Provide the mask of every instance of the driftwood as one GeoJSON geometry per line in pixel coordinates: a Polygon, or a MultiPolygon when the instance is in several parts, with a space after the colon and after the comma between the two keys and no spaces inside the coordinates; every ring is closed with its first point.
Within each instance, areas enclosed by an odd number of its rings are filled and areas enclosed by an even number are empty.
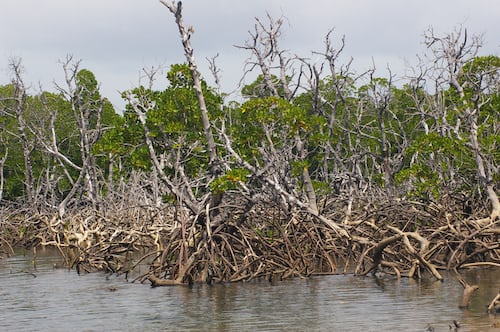
{"type": "Polygon", "coordinates": [[[493,313],[500,312],[500,290],[497,295],[495,297],[490,303],[487,308],[488,313],[493,313]]]}
{"type": "Polygon", "coordinates": [[[467,309],[470,303],[473,292],[480,288],[479,287],[478,285],[473,285],[465,284],[464,286],[464,290],[461,302],[459,306],[459,308],[465,309],[466,307],[467,309]]]}
{"type": "Polygon", "coordinates": [[[162,279],[161,279],[153,275],[149,275],[148,279],[151,283],[151,287],[166,286],[171,286],[186,285],[188,284],[178,280],[162,279]]]}
{"type": "Polygon", "coordinates": [[[455,272],[457,276],[457,279],[463,287],[464,289],[461,301],[459,308],[464,309],[468,308],[473,294],[475,291],[479,289],[479,285],[471,285],[466,282],[463,277],[459,274],[457,270],[455,268],[455,272]]]}

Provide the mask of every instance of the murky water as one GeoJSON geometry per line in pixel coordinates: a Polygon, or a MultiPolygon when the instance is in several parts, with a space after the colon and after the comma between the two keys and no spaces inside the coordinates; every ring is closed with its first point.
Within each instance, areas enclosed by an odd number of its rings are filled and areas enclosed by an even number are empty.
{"type": "Polygon", "coordinates": [[[485,314],[485,307],[500,289],[500,269],[469,271],[463,275],[471,283],[478,283],[481,287],[474,296],[470,310],[464,311],[457,308],[462,292],[462,287],[457,281],[451,278],[441,282],[418,282],[406,279],[397,280],[389,278],[377,281],[373,277],[331,276],[316,277],[305,280],[297,279],[271,284],[264,282],[241,283],[209,286],[151,288],[147,285],[127,283],[122,277],[107,276],[98,273],[78,276],[76,272],[53,268],[54,262],[59,262],[59,257],[52,255],[37,258],[35,271],[32,256],[18,255],[12,258],[0,260],[0,331],[424,331],[430,323],[438,331],[449,331],[448,325],[455,319],[463,324],[459,331],[500,331],[492,326],[494,322],[500,322],[500,317],[485,314]]]}

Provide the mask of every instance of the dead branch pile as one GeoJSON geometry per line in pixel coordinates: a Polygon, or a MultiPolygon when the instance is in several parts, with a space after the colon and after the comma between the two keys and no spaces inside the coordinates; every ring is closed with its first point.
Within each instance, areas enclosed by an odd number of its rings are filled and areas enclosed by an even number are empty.
{"type": "Polygon", "coordinates": [[[194,282],[233,282],[257,279],[279,280],[292,277],[305,277],[316,274],[349,273],[364,275],[371,273],[385,273],[401,277],[420,278],[433,277],[441,281],[440,271],[479,266],[500,266],[499,219],[483,224],[472,219],[463,219],[461,215],[436,204],[425,205],[420,203],[400,200],[359,201],[348,220],[338,200],[324,202],[322,213],[345,229],[349,237],[342,236],[310,214],[274,201],[264,201],[259,204],[252,204],[240,198],[228,195],[219,208],[220,214],[224,216],[224,222],[213,222],[204,215],[193,217],[182,213],[174,204],[156,208],[149,206],[121,206],[103,216],[90,208],[82,208],[69,214],[63,219],[44,214],[9,208],[2,209],[2,237],[0,246],[3,253],[10,254],[15,246],[52,246],[59,248],[68,266],[81,271],[99,270],[114,273],[127,273],[144,260],[150,265],[149,271],[136,279],[142,282],[148,280],[154,285],[186,284],[194,282]]]}

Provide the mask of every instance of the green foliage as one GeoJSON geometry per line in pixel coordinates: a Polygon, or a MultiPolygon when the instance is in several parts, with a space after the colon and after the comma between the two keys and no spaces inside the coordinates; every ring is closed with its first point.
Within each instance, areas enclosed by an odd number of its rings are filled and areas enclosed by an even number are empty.
{"type": "Polygon", "coordinates": [[[497,92],[500,87],[498,85],[498,81],[500,77],[500,56],[480,56],[473,59],[464,66],[462,73],[459,78],[459,82],[463,85],[467,81],[467,90],[471,91],[486,90],[488,95],[497,92]]]}
{"type": "Polygon", "coordinates": [[[396,174],[395,179],[398,183],[410,181],[414,188],[408,192],[408,196],[415,198],[423,198],[431,195],[435,198],[439,198],[440,189],[443,185],[443,181],[439,177],[438,173],[429,166],[422,163],[415,163],[396,174]]]}
{"type": "Polygon", "coordinates": [[[319,131],[314,130],[323,124],[323,118],[309,114],[306,109],[295,105],[279,97],[254,98],[246,102],[233,114],[233,120],[235,125],[232,129],[232,135],[244,155],[248,157],[253,156],[257,153],[257,148],[262,144],[267,141],[266,130],[272,133],[270,139],[276,147],[282,146],[296,135],[300,135],[304,137],[315,137],[319,131]]]}
{"type": "MultiPolygon", "coordinates": [[[[187,64],[176,64],[171,66],[170,71],[166,74],[170,84],[164,91],[154,91],[141,86],[132,90],[132,94],[138,99],[150,105],[145,115],[150,138],[158,155],[169,155],[171,159],[175,159],[174,155],[183,156],[183,164],[184,170],[188,176],[195,176],[207,168],[209,157],[204,147],[206,138],[203,129],[198,101],[190,70],[187,64]]],[[[132,108],[128,107],[124,115],[124,122],[122,129],[123,142],[131,146],[128,156],[129,164],[132,168],[149,169],[151,165],[148,151],[145,146],[144,137],[144,129],[132,108]]],[[[202,80],[202,90],[207,108],[211,115],[211,119],[215,121],[223,116],[222,98],[218,95],[202,80]]],[[[171,165],[165,168],[165,172],[171,174],[175,173],[175,168],[171,165]]]]}
{"type": "MultiPolygon", "coordinates": [[[[477,182],[475,158],[470,145],[470,126],[466,125],[468,112],[477,117],[478,139],[483,159],[494,169],[500,165],[500,95],[499,76],[500,58],[495,56],[475,57],[464,66],[458,81],[464,88],[464,97],[452,88],[431,93],[425,87],[395,86],[385,78],[374,78],[359,87],[349,75],[325,77],[318,84],[317,90],[304,91],[292,100],[285,100],[283,87],[276,76],[270,77],[277,89],[278,97],[266,89],[262,75],[241,90],[245,100],[242,104],[234,102],[224,105],[221,97],[202,80],[202,88],[212,124],[218,127],[223,120],[234,149],[247,161],[258,167],[273,149],[281,159],[280,176],[293,179],[294,190],[301,191],[303,171],[307,168],[317,194],[324,195],[332,193],[332,178],[341,173],[357,175],[357,181],[364,181],[373,186],[385,187],[384,162],[389,162],[397,186],[411,189],[410,195],[416,198],[438,197],[447,188],[471,189],[477,182]],[[298,141],[306,147],[306,157],[299,154],[298,141]],[[384,134],[385,146],[381,143],[384,134]]],[[[115,177],[126,178],[134,169],[149,173],[153,167],[145,141],[145,130],[130,104],[122,115],[117,114],[110,103],[100,95],[98,82],[91,70],[83,69],[75,75],[75,85],[79,98],[68,100],[61,94],[45,92],[27,97],[23,106],[27,125],[38,130],[29,133],[35,177],[40,180],[50,170],[59,181],[57,190],[61,196],[72,185],[52,155],[43,153],[35,135],[42,135],[47,141],[50,136],[49,123],[54,120],[58,150],[78,165],[82,165],[77,110],[86,110],[89,116],[87,125],[91,131],[97,129],[97,110],[102,106],[101,121],[102,131],[91,151],[104,178],[112,165],[115,177]]],[[[165,162],[164,173],[170,177],[179,176],[175,165],[181,165],[188,180],[205,178],[209,160],[197,97],[190,69],[187,64],[173,64],[166,76],[170,85],[159,91],[140,86],[130,91],[138,100],[148,105],[143,109],[154,150],[165,162]]],[[[0,157],[9,152],[4,168],[5,181],[4,198],[15,199],[24,196],[24,166],[16,119],[12,112],[16,105],[13,99],[14,85],[0,85],[0,157]]],[[[231,164],[232,169],[206,184],[202,190],[220,193],[239,189],[242,184],[248,184],[249,172],[231,164]]],[[[174,197],[166,192],[163,200],[171,202],[174,197]]],[[[78,172],[69,168],[71,178],[76,179],[78,172]]],[[[226,151],[222,148],[218,152],[224,159],[226,151]]],[[[499,181],[499,174],[493,174],[494,180],[499,181]]]]}
{"type": "Polygon", "coordinates": [[[210,183],[210,188],[213,193],[223,193],[229,191],[238,189],[242,184],[246,183],[250,174],[248,170],[241,168],[236,168],[226,172],[224,175],[220,176],[210,183]]]}
{"type": "MultiPolygon", "coordinates": [[[[89,116],[85,121],[88,130],[95,130],[98,118],[97,110],[102,106],[102,112],[100,116],[101,125],[108,127],[114,120],[116,115],[112,106],[108,101],[103,102],[98,90],[98,84],[92,72],[84,69],[79,71],[75,77],[75,94],[72,99],[66,99],[65,95],[43,91],[36,95],[27,95],[23,100],[22,105],[17,105],[12,97],[14,90],[11,85],[0,87],[0,124],[5,130],[0,135],[0,150],[4,151],[8,148],[9,154],[4,167],[4,175],[6,175],[4,199],[14,200],[24,196],[25,173],[23,151],[18,133],[18,120],[14,115],[16,108],[20,106],[26,127],[27,140],[31,150],[30,155],[33,176],[38,185],[43,185],[47,180],[48,173],[54,179],[56,179],[52,193],[63,196],[65,192],[71,188],[72,184],[67,175],[71,176],[73,181],[78,177],[78,171],[69,166],[64,172],[62,166],[53,154],[44,152],[46,146],[52,147],[55,138],[58,152],[77,165],[82,165],[82,159],[80,133],[78,125],[82,120],[78,113],[81,109],[89,116]],[[53,125],[54,131],[50,130],[53,125]]],[[[97,155],[102,156],[105,150],[109,150],[111,144],[109,138],[102,138],[101,145],[94,146],[92,152],[97,155]]],[[[104,168],[105,162],[100,163],[104,168]]]]}
{"type": "Polygon", "coordinates": [[[444,136],[444,137],[434,132],[424,135],[422,135],[415,139],[412,145],[407,149],[407,154],[412,155],[416,153],[425,154],[433,153],[451,155],[456,157],[460,157],[461,153],[465,152],[466,150],[465,142],[462,141],[455,138],[444,136]]]}
{"type": "Polygon", "coordinates": [[[414,197],[426,197],[430,194],[435,198],[439,197],[441,190],[446,190],[452,185],[450,175],[466,178],[475,173],[474,168],[474,159],[465,142],[453,137],[442,136],[432,131],[431,133],[417,137],[406,151],[406,156],[407,160],[414,160],[406,164],[404,168],[395,175],[395,179],[397,183],[401,184],[407,181],[411,182],[414,188],[409,194],[414,197]]]}
{"type": "Polygon", "coordinates": [[[46,158],[37,148],[36,135],[27,128],[34,123],[42,122],[46,120],[46,116],[41,109],[41,103],[39,97],[35,96],[25,96],[21,105],[14,99],[14,95],[15,87],[10,84],[5,86],[0,86],[0,158],[2,158],[8,150],[8,157],[4,165],[4,175],[7,180],[4,184],[4,198],[10,200],[25,196],[26,171],[23,151],[23,147],[19,130],[19,123],[16,115],[16,111],[21,113],[25,123],[25,131],[26,139],[30,153],[32,172],[34,177],[37,178],[42,175],[45,168],[46,158]]]}
{"type": "Polygon", "coordinates": [[[123,128],[125,124],[125,119],[118,114],[114,113],[103,118],[104,133],[92,150],[95,155],[121,155],[127,152],[126,146],[126,142],[124,139],[124,132],[123,128]]]}

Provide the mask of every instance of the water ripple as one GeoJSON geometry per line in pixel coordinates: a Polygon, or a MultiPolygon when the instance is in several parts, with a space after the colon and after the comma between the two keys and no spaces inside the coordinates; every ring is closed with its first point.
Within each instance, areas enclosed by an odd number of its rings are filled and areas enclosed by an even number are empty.
{"type": "Polygon", "coordinates": [[[145,285],[127,283],[123,278],[106,277],[102,274],[90,274],[79,276],[74,271],[54,270],[52,265],[60,259],[53,255],[38,258],[35,267],[31,255],[19,255],[0,261],[0,330],[13,331],[201,331],[423,331],[429,323],[439,331],[448,331],[448,325],[454,320],[461,320],[463,326],[460,331],[488,331],[496,317],[489,317],[484,312],[484,306],[500,288],[500,270],[470,271],[465,275],[471,283],[480,282],[482,287],[472,302],[471,311],[462,311],[457,308],[462,290],[460,284],[452,279],[441,282],[417,282],[406,279],[397,280],[390,278],[375,281],[372,277],[334,276],[315,277],[307,280],[295,279],[273,284],[266,282],[256,282],[208,286],[152,288],[145,285]]]}

